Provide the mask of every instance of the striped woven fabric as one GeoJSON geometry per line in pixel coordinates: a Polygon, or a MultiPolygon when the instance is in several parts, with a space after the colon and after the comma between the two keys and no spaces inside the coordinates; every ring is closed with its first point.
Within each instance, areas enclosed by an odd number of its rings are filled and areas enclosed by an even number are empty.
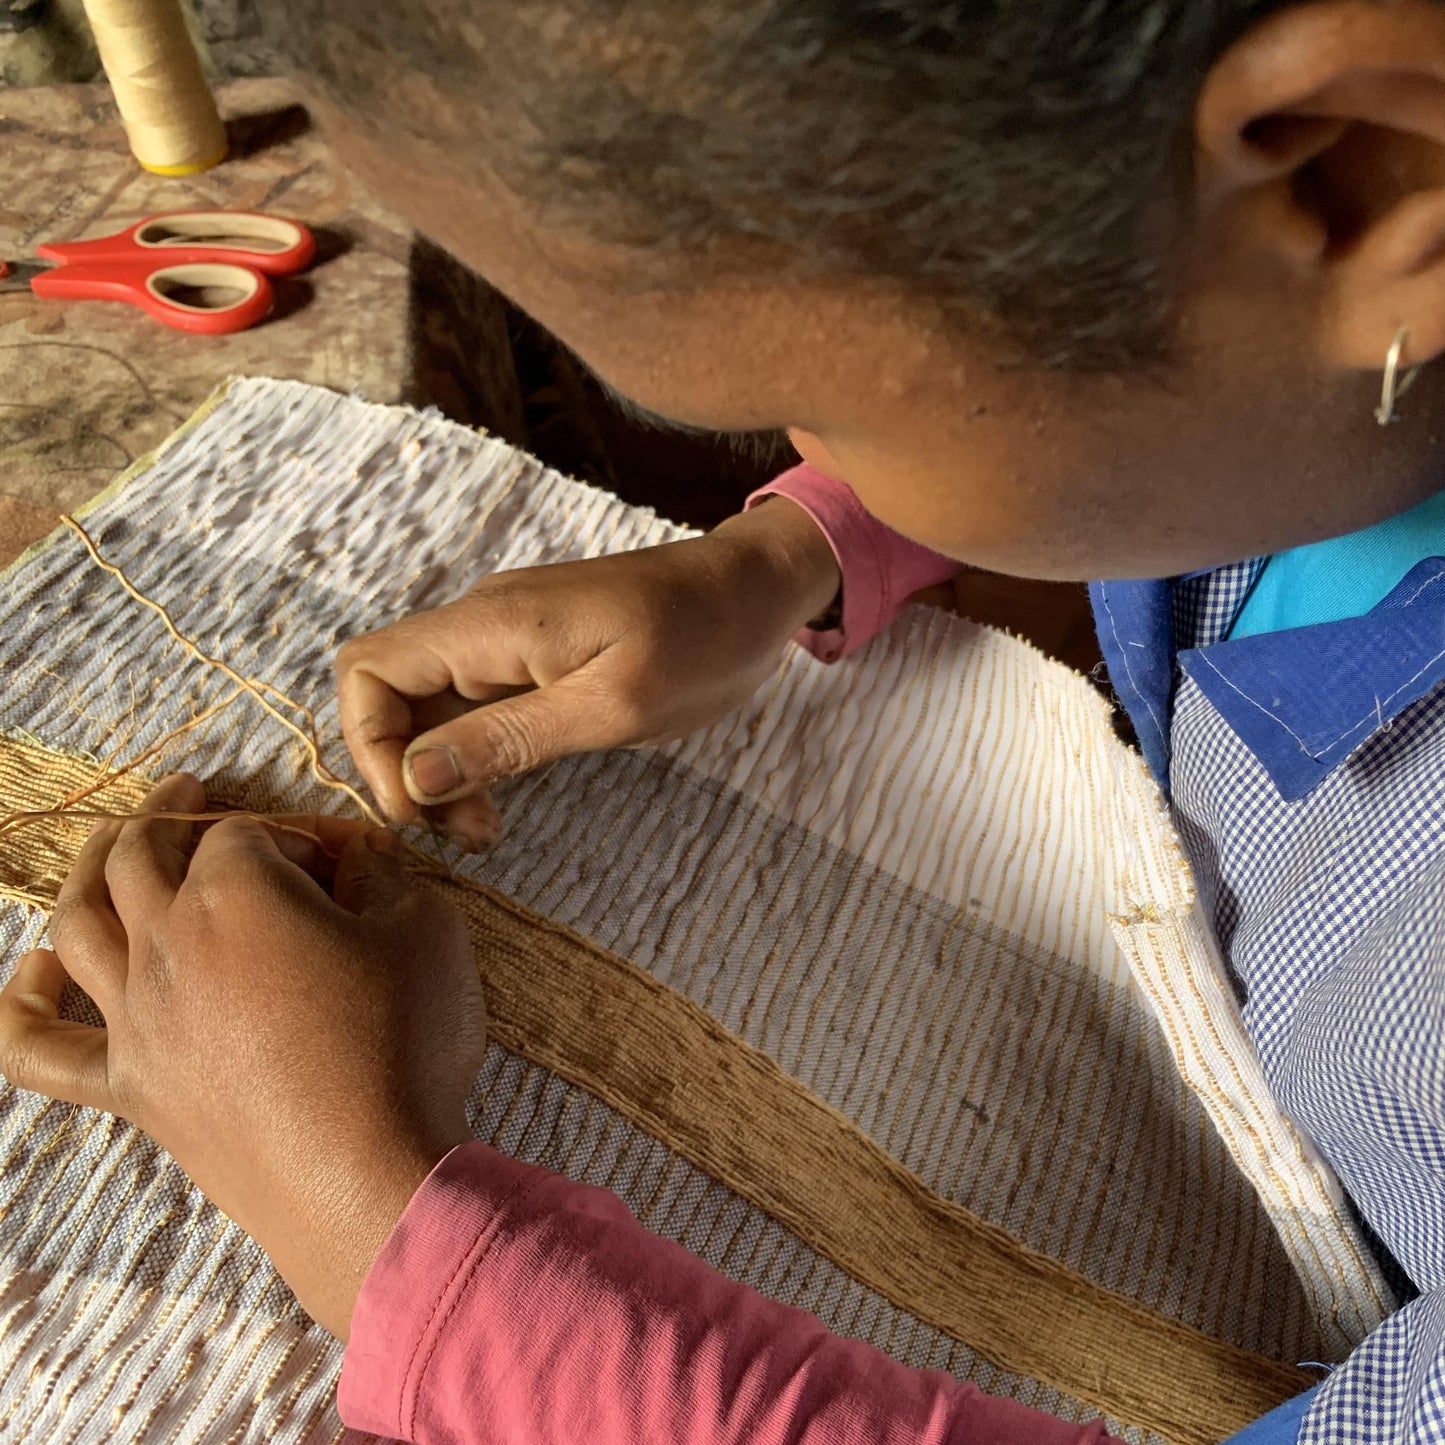
{"type": "MultiPolygon", "coordinates": [[[[509,836],[489,858],[461,860],[447,889],[470,920],[487,984],[494,1039],[470,1104],[475,1132],[510,1152],[619,1191],[645,1223],[738,1277],[914,1364],[946,1369],[1071,1419],[1104,1413],[1129,1440],[1212,1441],[1308,1381],[1291,1362],[1337,1358],[1390,1307],[1329,1175],[1267,1101],[1154,789],[1084,681],[1007,636],[917,608],[855,660],[830,670],[792,652],[746,710],[668,750],[577,758],[503,789],[509,836]]],[[[340,638],[454,596],[484,571],[644,545],[682,535],[667,523],[549,473],[517,451],[442,421],[290,384],[238,381],[87,511],[99,550],[206,652],[314,707],[327,763],[350,778],[330,699],[329,658],[340,638]]],[[[173,1163],[125,1124],[7,1090],[0,1102],[0,1440],[323,1441],[343,1436],[332,1402],[340,1350],[302,1315],[259,1251],[190,1188],[173,1163]]],[[[261,811],[343,806],[314,782],[296,738],[218,671],[181,646],[65,531],[9,570],[0,633],[0,814],[52,807],[100,782],[85,807],[129,808],[145,774],[189,766],[225,801],[261,811]]],[[[84,828],[62,821],[0,829],[0,957],[32,944],[84,828]]]]}

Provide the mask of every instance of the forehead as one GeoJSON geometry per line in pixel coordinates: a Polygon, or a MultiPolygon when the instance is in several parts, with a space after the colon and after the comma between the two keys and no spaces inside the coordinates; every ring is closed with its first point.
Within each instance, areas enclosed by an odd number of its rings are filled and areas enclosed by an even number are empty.
{"type": "Polygon", "coordinates": [[[493,284],[573,350],[605,383],[649,411],[687,424],[725,430],[816,429],[824,412],[890,395],[901,403],[958,375],[964,354],[974,364],[984,352],[982,337],[969,340],[967,327],[940,327],[937,312],[895,288],[862,280],[809,278],[765,242],[722,263],[685,249],[663,255],[602,243],[537,211],[489,168],[432,139],[323,101],[319,109],[341,157],[383,201],[493,284]]]}

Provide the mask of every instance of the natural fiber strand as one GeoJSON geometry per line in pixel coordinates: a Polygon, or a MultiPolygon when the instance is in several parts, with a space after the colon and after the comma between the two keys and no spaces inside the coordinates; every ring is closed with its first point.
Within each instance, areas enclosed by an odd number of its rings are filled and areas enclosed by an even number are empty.
{"type": "Polygon", "coordinates": [[[120,568],[103,557],[85,529],[74,517],[66,514],[59,520],[77,534],[95,564],[116,579],[133,599],[155,612],[172,638],[198,660],[220,672],[253,696],[267,713],[301,741],[306,750],[312,773],[318,782],[347,796],[374,826],[385,826],[381,818],[357,790],[334,774],[323,762],[314,732],[314,717],[308,708],[287,698],[270,684],[253,680],[207,652],[180,631],[164,606],[140,591],[120,568]],[[267,698],[267,694],[285,699],[285,704],[309,719],[313,730],[310,736],[267,698]]]}
{"type": "Polygon", "coordinates": [[[140,809],[126,813],[60,807],[11,813],[0,816],[0,836],[20,827],[49,821],[84,821],[96,823],[108,823],[176,821],[194,823],[216,823],[238,818],[246,818],[263,823],[278,832],[305,838],[326,849],[320,836],[308,830],[281,822],[276,816],[247,811],[184,812],[160,810],[149,811],[140,809]]]}
{"type": "Polygon", "coordinates": [[[137,769],[161,754],[178,738],[215,717],[247,693],[244,688],[238,687],[223,699],[167,733],[162,738],[126,763],[116,764],[115,759],[119,752],[119,747],[106,759],[102,760],[96,779],[91,783],[75,790],[62,799],[58,805],[59,809],[68,809],[84,801],[116,779],[137,769]]]}
{"type": "MultiPolygon", "coordinates": [[[[327,849],[324,840],[315,832],[282,822],[280,816],[238,808],[195,813],[138,808],[118,812],[61,806],[0,814],[0,837],[21,827],[53,822],[90,822],[94,824],[169,821],[210,824],[241,818],[257,821],[278,832],[304,838],[316,844],[326,856],[334,859],[339,856],[327,849]]],[[[457,881],[458,875],[445,861],[434,858],[399,838],[400,848],[411,857],[413,872],[457,881]]],[[[113,777],[94,784],[85,791],[93,792],[109,786],[119,777],[131,772],[132,764],[113,777]]],[[[0,880],[0,897],[12,897],[22,901],[34,901],[24,897],[0,880]]],[[[43,900],[35,906],[48,907],[43,900]]]]}
{"type": "MultiPolygon", "coordinates": [[[[779,1222],[860,1283],[1009,1371],[1043,1381],[1130,1424],[1146,1427],[1178,1445],[1205,1445],[1229,1434],[1311,1383],[1303,1372],[1207,1335],[1102,1287],[933,1191],[846,1118],[697,1006],[635,965],[473,880],[433,877],[425,881],[463,911],[480,962],[494,1039],[587,1092],[779,1222]]],[[[68,760],[25,744],[0,740],[0,776],[34,792],[68,760]]],[[[134,774],[119,783],[117,801],[138,805],[145,785],[134,774]]],[[[0,868],[0,896],[19,896],[3,881],[9,870],[0,868]]]]}

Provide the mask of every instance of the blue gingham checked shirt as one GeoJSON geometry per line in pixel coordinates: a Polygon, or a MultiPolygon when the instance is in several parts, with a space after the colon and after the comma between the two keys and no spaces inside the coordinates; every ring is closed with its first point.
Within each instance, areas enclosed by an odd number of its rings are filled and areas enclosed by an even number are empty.
{"type": "Polygon", "coordinates": [[[1278,1101],[1336,1169],[1405,1303],[1322,1384],[1300,1428],[1300,1445],[1445,1442],[1445,557],[1419,562],[1376,609],[1348,620],[1224,641],[1264,559],[1181,579],[1095,584],[1091,591],[1106,662],[1153,772],[1162,783],[1243,1001],[1244,1017],[1278,1101]]]}

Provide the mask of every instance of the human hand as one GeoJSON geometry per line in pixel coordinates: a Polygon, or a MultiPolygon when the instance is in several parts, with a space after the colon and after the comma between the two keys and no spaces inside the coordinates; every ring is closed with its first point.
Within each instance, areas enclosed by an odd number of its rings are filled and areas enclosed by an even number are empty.
{"type": "Polygon", "coordinates": [[[342,728],[356,762],[387,817],[398,823],[416,821],[425,806],[447,832],[469,846],[494,842],[501,824],[487,790],[494,782],[574,752],[661,743],[707,726],[743,704],[774,667],[789,637],[828,607],[840,583],[830,545],[805,511],[787,499],[775,498],[701,538],[602,558],[495,574],[453,603],[346,642],[336,658],[342,728]]]}
{"type": "MultiPolygon", "coordinates": [[[[483,1059],[485,1026],[479,978],[461,916],[407,878],[392,834],[325,817],[283,820],[325,844],[240,816],[208,827],[190,856],[193,824],[162,820],[104,824],[91,834],[61,892],[50,927],[54,950],[25,954],[0,998],[0,1071],[13,1085],[128,1118],[166,1148],[203,1192],[261,1245],[311,1316],[343,1340],[363,1277],[417,1188],[444,1153],[469,1138],[463,1105],[483,1059]],[[59,1002],[67,976],[83,987],[104,1015],[105,1029],[59,1019],[59,1002]]],[[[202,811],[205,791],[195,779],[179,774],[153,790],[147,812],[202,811]]]]}

